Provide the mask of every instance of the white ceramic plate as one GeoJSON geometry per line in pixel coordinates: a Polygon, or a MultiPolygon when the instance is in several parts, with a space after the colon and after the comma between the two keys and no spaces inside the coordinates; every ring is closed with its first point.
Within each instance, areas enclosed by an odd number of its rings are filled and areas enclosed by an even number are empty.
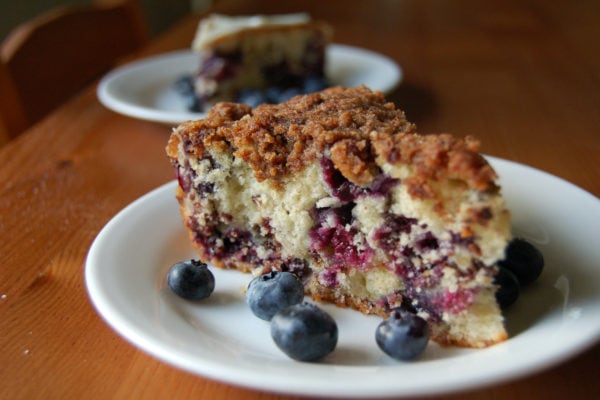
{"type": "MultiPolygon", "coordinates": [[[[114,111],[129,116],[141,119],[171,124],[178,124],[186,120],[200,119],[204,114],[189,112],[182,96],[174,90],[173,83],[181,76],[193,74],[198,68],[198,54],[187,50],[168,53],[134,62],[115,69],[102,78],[97,89],[97,95],[102,104],[114,111]]],[[[364,84],[374,90],[379,90],[388,93],[398,85],[402,79],[402,69],[393,60],[385,56],[365,49],[337,44],[332,44],[327,49],[326,74],[334,85],[352,87],[364,84]]]]}
{"type": "Polygon", "coordinates": [[[546,258],[546,268],[538,281],[526,290],[507,314],[507,327],[511,336],[508,341],[482,350],[439,347],[431,342],[419,360],[412,362],[398,362],[389,358],[377,348],[373,335],[380,318],[365,316],[355,311],[324,305],[339,324],[339,343],[335,351],[320,363],[300,363],[287,358],[271,341],[268,323],[253,316],[245,304],[242,289],[251,280],[249,275],[213,268],[217,283],[216,290],[209,299],[201,302],[188,302],[173,295],[165,284],[166,271],[173,262],[195,257],[181,223],[174,194],[176,182],[171,182],[149,193],[128,206],[109,222],[94,241],[86,261],[86,281],[90,298],[100,314],[120,335],[142,350],[174,366],[212,379],[265,391],[317,396],[366,397],[410,396],[452,392],[497,383],[536,372],[556,364],[594,344],[600,337],[600,247],[594,243],[600,235],[600,202],[596,197],[561,179],[529,167],[500,159],[489,158],[500,175],[504,193],[513,214],[515,234],[527,238],[539,247],[546,258]]]}

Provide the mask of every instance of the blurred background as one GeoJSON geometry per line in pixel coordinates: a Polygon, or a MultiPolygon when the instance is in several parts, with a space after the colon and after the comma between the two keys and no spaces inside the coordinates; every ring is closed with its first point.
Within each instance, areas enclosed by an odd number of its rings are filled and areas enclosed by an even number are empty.
{"type": "MultiPolygon", "coordinates": [[[[152,36],[162,32],[187,13],[201,11],[211,4],[212,0],[138,0],[142,7],[152,36]]],[[[20,23],[36,16],[53,7],[63,5],[83,5],[92,3],[92,0],[0,0],[0,41],[4,39],[8,33],[20,23]]]]}

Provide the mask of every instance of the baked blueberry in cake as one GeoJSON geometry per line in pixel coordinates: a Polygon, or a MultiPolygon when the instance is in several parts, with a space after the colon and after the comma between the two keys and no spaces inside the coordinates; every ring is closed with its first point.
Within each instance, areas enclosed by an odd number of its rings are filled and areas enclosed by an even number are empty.
{"type": "Polygon", "coordinates": [[[494,277],[510,236],[510,218],[496,181],[496,172],[478,152],[479,144],[474,138],[458,138],[448,134],[420,135],[404,114],[380,94],[365,87],[347,88],[336,87],[308,95],[297,96],[284,103],[253,108],[243,104],[219,103],[202,120],[185,122],[173,131],[166,149],[179,181],[176,195],[180,203],[183,220],[203,262],[260,275],[274,270],[291,272],[301,277],[307,294],[318,300],[356,309],[364,313],[385,316],[399,308],[416,312],[429,322],[432,339],[442,344],[481,348],[506,339],[503,318],[495,298],[494,277]]]}
{"type": "Polygon", "coordinates": [[[320,90],[328,85],[325,75],[325,54],[330,35],[330,27],[325,23],[311,20],[309,15],[302,13],[295,14],[240,16],[211,15],[200,21],[192,46],[199,56],[199,68],[191,83],[196,96],[195,107],[200,111],[204,111],[219,101],[230,101],[243,102],[254,106],[264,102],[276,103],[298,94],[320,90]]]}

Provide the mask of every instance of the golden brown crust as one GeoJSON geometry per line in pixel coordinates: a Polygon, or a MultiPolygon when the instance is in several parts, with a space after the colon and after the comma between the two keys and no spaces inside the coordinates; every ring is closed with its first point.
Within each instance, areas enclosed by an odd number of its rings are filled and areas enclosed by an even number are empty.
{"type": "MultiPolygon", "coordinates": [[[[341,140],[350,139],[356,143],[368,140],[370,132],[376,131],[386,135],[396,135],[412,132],[415,126],[407,121],[403,112],[395,108],[393,104],[386,101],[382,93],[372,91],[363,86],[349,89],[339,87],[308,95],[296,97],[285,103],[274,105],[264,104],[252,110],[247,106],[231,103],[219,103],[212,108],[203,120],[182,124],[175,133],[194,146],[194,154],[200,157],[206,147],[232,145],[236,156],[241,158],[252,166],[258,181],[271,180],[275,185],[282,179],[301,170],[319,154],[341,140]]],[[[370,165],[361,167],[357,174],[350,173],[343,157],[337,157],[336,167],[348,174],[347,178],[360,184],[368,180],[362,174],[373,169],[374,158],[370,156],[370,165]]],[[[369,148],[359,148],[355,146],[344,151],[351,160],[364,160],[369,148]]]]}
{"type": "Polygon", "coordinates": [[[432,180],[437,181],[448,178],[464,181],[469,188],[481,191],[489,191],[498,189],[494,182],[497,177],[495,172],[483,157],[478,152],[480,144],[476,139],[469,137],[462,139],[454,137],[449,134],[427,135],[401,135],[391,136],[377,132],[372,135],[372,142],[377,154],[391,164],[410,164],[415,171],[415,175],[405,182],[410,188],[409,190],[413,196],[424,198],[431,197],[432,193],[427,183],[432,180]]]}
{"type": "Polygon", "coordinates": [[[439,345],[445,347],[455,346],[469,348],[483,348],[488,347],[506,340],[509,338],[505,331],[497,333],[498,335],[488,340],[481,340],[477,342],[474,342],[465,338],[458,339],[449,336],[443,332],[432,332],[430,339],[434,341],[439,345]]]}
{"type": "Polygon", "coordinates": [[[249,106],[243,104],[225,103],[219,103],[212,108],[205,119],[193,121],[187,121],[178,126],[171,136],[166,149],[167,154],[173,161],[177,156],[178,146],[181,141],[187,142],[186,151],[199,158],[202,158],[206,148],[214,148],[222,151],[230,145],[224,132],[230,130],[233,124],[242,117],[250,113],[251,109],[249,106]]]}
{"type": "Polygon", "coordinates": [[[368,142],[364,139],[357,142],[347,139],[343,139],[338,141],[331,146],[331,160],[344,177],[359,186],[367,187],[373,180],[377,174],[377,169],[373,163],[369,161],[372,157],[370,155],[368,142]]]}
{"type": "Polygon", "coordinates": [[[382,93],[372,91],[362,86],[355,88],[333,88],[317,93],[296,97],[285,103],[277,105],[261,105],[253,110],[245,105],[230,103],[219,103],[210,110],[205,119],[184,124],[176,132],[183,140],[192,144],[191,149],[200,158],[205,148],[214,147],[221,150],[228,146],[232,147],[235,155],[251,165],[258,181],[270,180],[276,187],[282,178],[301,170],[319,154],[327,150],[335,166],[347,179],[360,186],[367,186],[376,174],[375,158],[379,157],[390,164],[405,164],[413,166],[414,173],[406,182],[411,196],[422,198],[436,197],[429,183],[448,178],[465,182],[469,188],[480,191],[493,191],[498,189],[495,184],[496,174],[484,158],[478,154],[479,142],[472,138],[459,139],[448,134],[430,135],[416,135],[414,125],[407,121],[403,112],[385,100],[382,93]]]}
{"type": "Polygon", "coordinates": [[[303,169],[305,165],[312,162],[317,154],[341,140],[350,139],[356,142],[367,139],[370,131],[404,132],[413,129],[413,125],[407,122],[403,113],[385,100],[381,92],[373,92],[364,87],[345,89],[339,87],[304,96],[298,96],[285,103],[277,105],[262,105],[254,109],[251,115],[242,119],[233,128],[233,143],[237,150],[236,155],[252,165],[256,176],[259,181],[267,179],[278,180],[303,169]]]}
{"type": "Polygon", "coordinates": [[[306,294],[311,296],[312,299],[318,302],[326,303],[330,303],[343,308],[351,308],[361,312],[361,313],[369,315],[377,315],[383,318],[389,317],[389,312],[384,310],[383,308],[374,306],[372,302],[367,300],[348,296],[340,296],[334,289],[330,289],[321,285],[309,283],[306,287],[306,294]]]}

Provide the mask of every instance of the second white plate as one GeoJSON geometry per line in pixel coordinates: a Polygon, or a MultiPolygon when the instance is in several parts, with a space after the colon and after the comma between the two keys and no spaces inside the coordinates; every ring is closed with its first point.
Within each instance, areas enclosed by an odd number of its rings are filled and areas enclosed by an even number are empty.
{"type": "MultiPolygon", "coordinates": [[[[102,78],[97,89],[97,95],[101,103],[113,111],[136,118],[170,124],[178,124],[184,121],[202,118],[204,114],[189,111],[182,96],[172,87],[176,80],[183,76],[193,74],[198,68],[198,55],[192,51],[184,50],[165,54],[145,59],[125,65],[112,71],[102,78]]],[[[388,93],[401,82],[403,74],[400,66],[387,56],[365,49],[344,45],[334,44],[327,47],[327,58],[326,73],[332,84],[348,87],[353,87],[363,84],[372,89],[388,93]]]]}

